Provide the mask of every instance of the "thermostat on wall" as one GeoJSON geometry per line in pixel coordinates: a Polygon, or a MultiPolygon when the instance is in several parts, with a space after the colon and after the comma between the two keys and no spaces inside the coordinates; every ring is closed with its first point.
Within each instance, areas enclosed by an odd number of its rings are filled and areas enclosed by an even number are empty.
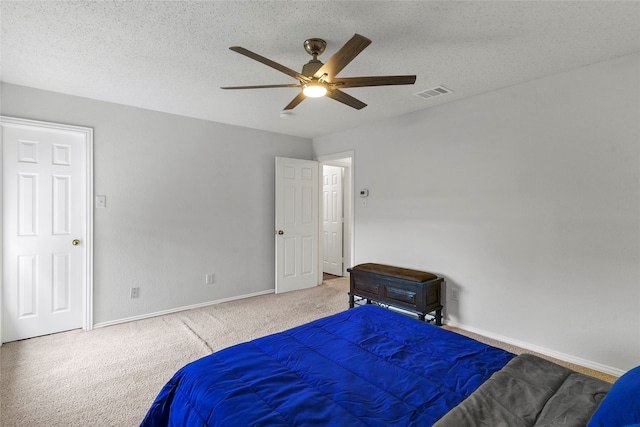
{"type": "Polygon", "coordinates": [[[360,196],[363,197],[368,197],[369,193],[369,190],[367,189],[364,189],[360,190],[360,196]]]}

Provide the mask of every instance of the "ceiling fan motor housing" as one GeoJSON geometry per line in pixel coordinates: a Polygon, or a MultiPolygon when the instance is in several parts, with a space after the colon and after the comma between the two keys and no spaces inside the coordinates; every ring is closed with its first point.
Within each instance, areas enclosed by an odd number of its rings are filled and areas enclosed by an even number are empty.
{"type": "Polygon", "coordinates": [[[310,77],[314,75],[324,64],[320,61],[316,59],[313,59],[303,66],[301,74],[310,77]]]}

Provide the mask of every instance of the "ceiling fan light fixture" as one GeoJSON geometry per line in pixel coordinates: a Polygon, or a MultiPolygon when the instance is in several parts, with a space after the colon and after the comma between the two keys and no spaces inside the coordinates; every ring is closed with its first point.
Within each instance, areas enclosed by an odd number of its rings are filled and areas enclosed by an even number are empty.
{"type": "Polygon", "coordinates": [[[327,92],[326,86],[320,83],[306,83],[303,88],[303,92],[305,96],[315,98],[325,96],[327,92]]]}

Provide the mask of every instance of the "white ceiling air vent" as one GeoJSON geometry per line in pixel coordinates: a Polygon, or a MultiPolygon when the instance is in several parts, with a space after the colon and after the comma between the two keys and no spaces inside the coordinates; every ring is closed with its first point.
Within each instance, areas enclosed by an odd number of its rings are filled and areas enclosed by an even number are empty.
{"type": "Polygon", "coordinates": [[[424,99],[428,99],[439,96],[448,94],[454,92],[442,86],[438,86],[430,89],[419,92],[414,94],[416,96],[424,99]]]}

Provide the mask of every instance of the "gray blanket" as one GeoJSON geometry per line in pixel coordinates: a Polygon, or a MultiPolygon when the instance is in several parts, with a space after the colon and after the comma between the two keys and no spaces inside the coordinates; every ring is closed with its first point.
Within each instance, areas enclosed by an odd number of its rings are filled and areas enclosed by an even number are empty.
{"type": "Polygon", "coordinates": [[[434,424],[434,427],[497,427],[568,426],[585,427],[612,384],[587,376],[532,355],[524,354],[513,359],[502,369],[494,374],[471,395],[434,424]]]}

